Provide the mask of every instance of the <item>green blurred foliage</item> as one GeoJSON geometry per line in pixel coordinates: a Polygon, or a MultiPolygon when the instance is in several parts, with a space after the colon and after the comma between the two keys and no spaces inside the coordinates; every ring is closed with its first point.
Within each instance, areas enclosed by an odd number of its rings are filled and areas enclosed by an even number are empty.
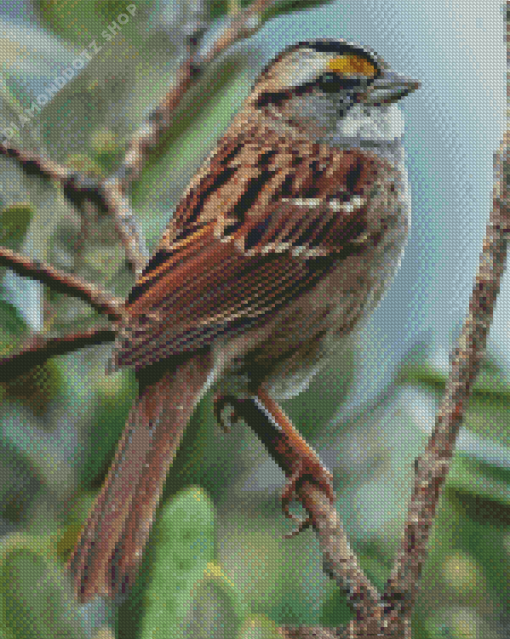
{"type": "Polygon", "coordinates": [[[86,639],[90,637],[86,630],[79,611],[73,600],[70,589],[61,569],[51,557],[45,542],[41,538],[15,533],[3,539],[0,548],[0,627],[6,639],[51,639],[57,637],[65,637],[69,639],[86,639]]]}
{"type": "MultiPolygon", "coordinates": [[[[486,359],[475,382],[463,423],[464,427],[476,434],[498,442],[506,446],[510,445],[510,431],[507,426],[510,420],[510,388],[509,383],[504,374],[493,361],[486,359]]],[[[417,364],[403,367],[400,374],[401,383],[410,383],[434,393],[439,400],[444,390],[447,379],[446,373],[435,370],[430,364],[417,364]]]]}
{"type": "Polygon", "coordinates": [[[0,354],[4,356],[16,349],[25,337],[28,331],[25,321],[15,307],[7,301],[0,299],[0,354]]]}
{"type": "Polygon", "coordinates": [[[244,611],[237,586],[222,570],[220,565],[214,562],[209,562],[201,580],[196,585],[192,594],[192,602],[187,614],[187,618],[184,625],[184,638],[189,639],[195,639],[199,637],[207,637],[211,639],[236,639],[244,611]]]}
{"type": "Polygon", "coordinates": [[[192,592],[204,575],[215,554],[214,523],[214,506],[205,492],[200,487],[192,486],[180,492],[161,509],[151,537],[151,542],[138,583],[128,602],[123,606],[119,618],[119,631],[124,638],[137,636],[155,639],[183,639],[188,636],[185,628],[192,604],[192,592]],[[136,627],[137,633],[132,633],[136,627]]]}
{"type": "MultiPolygon", "coordinates": [[[[76,0],[71,6],[58,0],[39,0],[33,4],[37,10],[42,23],[51,31],[79,47],[87,47],[91,40],[100,38],[102,31],[118,19],[118,15],[125,14],[128,18],[128,22],[120,28],[134,31],[132,22],[145,20],[157,3],[153,0],[138,0],[134,3],[124,0],[76,0]],[[130,11],[126,10],[128,6],[134,7],[130,11]]],[[[123,17],[120,22],[124,21],[123,17]]]]}
{"type": "Polygon", "coordinates": [[[238,639],[281,639],[281,633],[279,633],[277,625],[270,619],[263,615],[249,615],[245,620],[238,634],[238,639]]]}
{"type": "Polygon", "coordinates": [[[29,226],[33,215],[32,209],[30,205],[25,203],[20,203],[4,207],[0,211],[0,244],[4,247],[14,250],[19,250],[29,226]]]}

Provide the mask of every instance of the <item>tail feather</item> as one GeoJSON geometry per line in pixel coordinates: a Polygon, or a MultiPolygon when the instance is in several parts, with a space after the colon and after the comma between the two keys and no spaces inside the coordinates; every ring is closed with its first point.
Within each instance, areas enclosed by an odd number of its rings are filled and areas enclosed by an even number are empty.
{"type": "Polygon", "coordinates": [[[85,602],[95,595],[121,596],[134,580],[151,527],[155,511],[161,496],[168,470],[179,446],[187,424],[202,394],[212,367],[209,353],[195,353],[154,376],[152,370],[149,376],[143,370],[140,374],[140,394],[131,410],[111,468],[93,507],[68,565],[74,579],[76,595],[80,601],[85,602]]]}

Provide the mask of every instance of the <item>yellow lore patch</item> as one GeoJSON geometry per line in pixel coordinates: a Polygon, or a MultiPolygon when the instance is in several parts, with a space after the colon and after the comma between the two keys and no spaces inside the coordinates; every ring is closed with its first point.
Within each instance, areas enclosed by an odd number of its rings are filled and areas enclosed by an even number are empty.
{"type": "Polygon", "coordinates": [[[377,73],[377,69],[374,64],[364,57],[354,54],[345,54],[347,55],[338,56],[332,59],[328,63],[328,70],[347,76],[356,75],[362,75],[368,78],[373,78],[377,73]]]}

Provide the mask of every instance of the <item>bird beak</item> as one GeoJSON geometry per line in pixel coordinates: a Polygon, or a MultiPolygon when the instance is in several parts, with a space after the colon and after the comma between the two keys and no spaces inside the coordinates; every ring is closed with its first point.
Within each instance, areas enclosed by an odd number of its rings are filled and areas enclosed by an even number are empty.
{"type": "Polygon", "coordinates": [[[407,95],[420,87],[420,82],[406,77],[391,71],[384,71],[383,74],[372,83],[364,97],[363,103],[369,106],[378,106],[386,104],[390,104],[398,101],[407,95]]]}

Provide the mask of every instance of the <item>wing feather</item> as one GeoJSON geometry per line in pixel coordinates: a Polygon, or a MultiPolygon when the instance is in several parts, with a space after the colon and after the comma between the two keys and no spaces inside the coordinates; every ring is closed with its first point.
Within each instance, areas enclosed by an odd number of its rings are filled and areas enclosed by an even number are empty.
{"type": "Polygon", "coordinates": [[[241,332],[267,321],[285,303],[308,290],[345,256],[365,249],[362,242],[367,226],[365,186],[375,168],[355,151],[335,152],[319,145],[312,149],[318,159],[312,163],[299,160],[306,154],[289,151],[275,157],[287,157],[287,164],[275,166],[270,139],[256,147],[256,142],[241,144],[234,139],[231,144],[221,143],[218,152],[192,182],[156,252],[133,289],[126,303],[127,319],[121,328],[113,365],[143,367],[167,357],[206,346],[222,334],[241,332]],[[225,170],[229,180],[213,177],[225,170]],[[259,171],[253,171],[253,164],[257,164],[259,171]]]}

